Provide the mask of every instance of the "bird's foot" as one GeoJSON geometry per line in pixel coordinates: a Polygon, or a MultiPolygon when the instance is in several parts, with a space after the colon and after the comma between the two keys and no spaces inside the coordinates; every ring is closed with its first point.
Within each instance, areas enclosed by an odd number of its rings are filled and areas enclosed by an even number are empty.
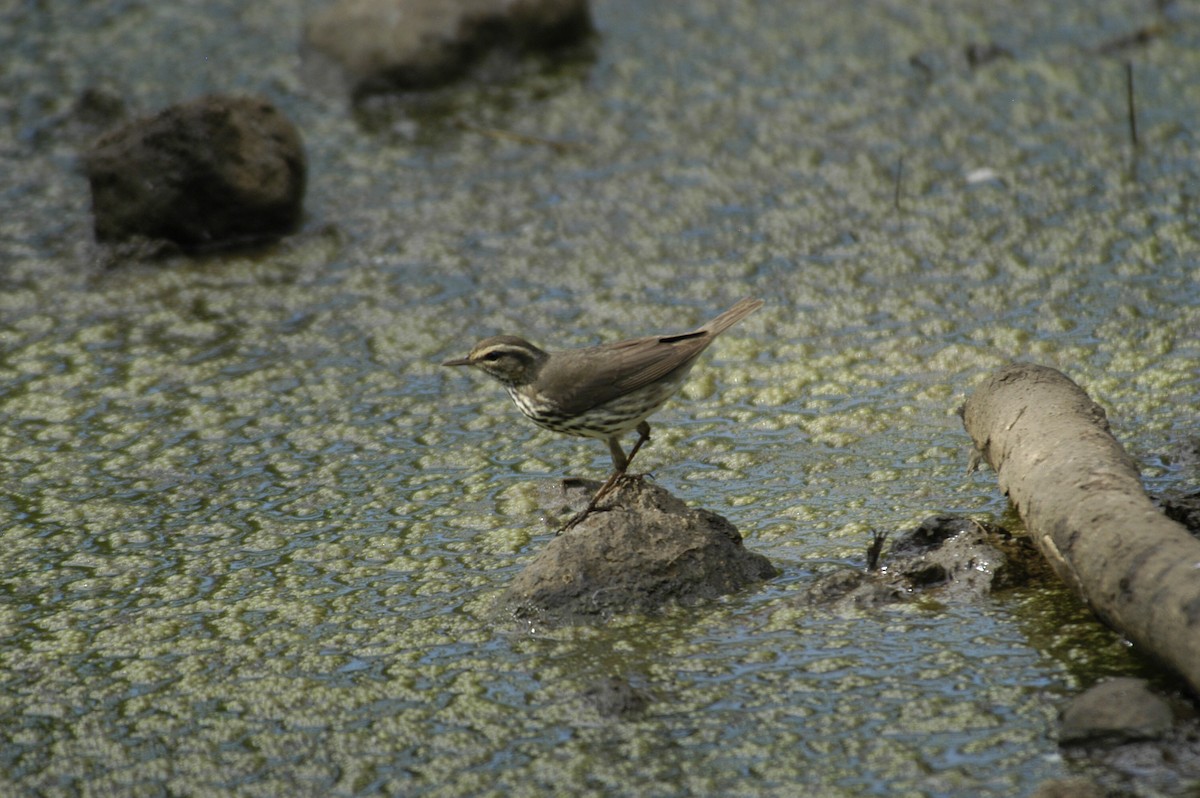
{"type": "Polygon", "coordinates": [[[593,496],[586,507],[567,521],[565,525],[557,531],[555,535],[560,535],[578,525],[596,509],[600,501],[614,491],[621,485],[631,481],[641,481],[645,475],[637,474],[630,474],[626,472],[614,472],[593,496]]]}

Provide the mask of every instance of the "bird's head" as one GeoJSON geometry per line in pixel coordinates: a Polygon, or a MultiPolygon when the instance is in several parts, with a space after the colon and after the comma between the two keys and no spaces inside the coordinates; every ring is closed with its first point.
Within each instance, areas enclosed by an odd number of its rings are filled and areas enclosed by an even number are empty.
{"type": "Polygon", "coordinates": [[[466,357],[444,361],[443,366],[473,366],[483,371],[506,386],[516,387],[528,384],[535,380],[543,364],[548,357],[547,353],[524,339],[514,336],[497,336],[481,340],[466,357]]]}

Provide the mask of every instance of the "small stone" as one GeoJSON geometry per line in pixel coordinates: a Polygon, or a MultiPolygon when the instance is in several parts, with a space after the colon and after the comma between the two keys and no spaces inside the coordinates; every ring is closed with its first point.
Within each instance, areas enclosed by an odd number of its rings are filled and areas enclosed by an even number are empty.
{"type": "Polygon", "coordinates": [[[1083,777],[1072,777],[1047,781],[1040,784],[1030,798],[1105,798],[1107,791],[1091,779],[1083,777]]]}
{"type": "Polygon", "coordinates": [[[1145,681],[1140,679],[1123,677],[1111,679],[1096,685],[1074,698],[1061,714],[1059,737],[1060,743],[1105,742],[1126,742],[1161,738],[1172,726],[1173,714],[1169,704],[1161,697],[1152,692],[1145,681]]]}
{"type": "Polygon", "coordinates": [[[650,699],[646,692],[633,686],[630,682],[623,678],[614,676],[596,680],[585,689],[583,697],[601,716],[609,718],[628,718],[641,714],[650,703],[650,699]]]}

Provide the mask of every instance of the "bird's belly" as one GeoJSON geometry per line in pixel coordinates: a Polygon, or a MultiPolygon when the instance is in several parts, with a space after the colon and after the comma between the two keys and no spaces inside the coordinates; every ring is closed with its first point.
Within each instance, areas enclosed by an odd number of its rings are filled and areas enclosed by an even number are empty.
{"type": "Polygon", "coordinates": [[[537,425],[558,433],[590,438],[605,439],[634,430],[639,424],[659,409],[678,389],[686,376],[686,371],[675,379],[658,381],[575,415],[562,414],[546,404],[534,402],[516,392],[510,392],[514,401],[522,412],[537,425]]]}

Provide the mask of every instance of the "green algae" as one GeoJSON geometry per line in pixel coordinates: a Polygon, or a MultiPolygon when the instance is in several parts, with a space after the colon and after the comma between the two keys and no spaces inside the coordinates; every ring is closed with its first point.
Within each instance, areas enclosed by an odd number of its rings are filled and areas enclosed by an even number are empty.
{"type": "MultiPolygon", "coordinates": [[[[0,191],[0,542],[0,782],[14,794],[239,795],[1016,795],[1067,771],[1052,738],[1058,698],[1099,677],[1146,667],[1055,585],[968,608],[923,604],[840,617],[795,602],[796,587],[829,568],[859,567],[871,528],[898,529],[942,509],[1000,516],[1005,506],[990,474],[964,476],[968,442],[953,411],[982,374],[1016,357],[1060,367],[1093,393],[1134,455],[1149,458],[1191,438],[1200,364],[1196,205],[1197,48],[1185,23],[1134,52],[1143,145],[1134,155],[1124,132],[1122,61],[1096,54],[1099,44],[1148,22],[1123,4],[868,5],[854,10],[788,3],[597,4],[596,60],[533,70],[514,85],[457,86],[425,104],[400,99],[356,112],[308,90],[295,64],[301,8],[269,3],[198,10],[130,4],[33,4],[2,18],[0,153],[7,181],[0,191]],[[513,629],[492,614],[492,600],[547,537],[538,485],[604,473],[608,454],[594,441],[560,439],[526,424],[493,384],[437,366],[487,334],[513,331],[552,348],[690,327],[743,295],[762,295],[768,306],[718,341],[659,421],[639,463],[676,494],[728,516],[785,574],[760,590],[708,605],[581,630],[513,629]],[[100,269],[90,248],[85,181],[70,165],[81,142],[67,122],[71,103],[94,79],[111,82],[139,112],[215,89],[268,93],[301,125],[312,164],[307,226],[295,237],[260,252],[100,269]],[[615,675],[648,692],[650,705],[633,718],[603,718],[585,699],[590,684],[615,675]],[[1015,55],[969,71],[960,48],[995,38],[1015,55]],[[482,135],[490,126],[577,145],[561,151],[482,135]]],[[[1176,465],[1155,474],[1160,485],[1194,487],[1196,474],[1176,465]]]]}

